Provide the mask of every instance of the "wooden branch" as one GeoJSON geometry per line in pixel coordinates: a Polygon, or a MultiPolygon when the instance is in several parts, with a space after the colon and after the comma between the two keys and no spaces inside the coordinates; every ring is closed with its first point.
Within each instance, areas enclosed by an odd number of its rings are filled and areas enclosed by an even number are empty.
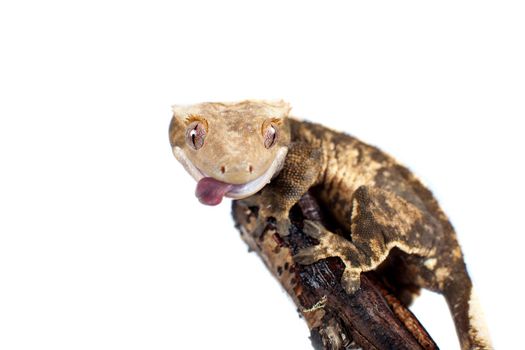
{"type": "Polygon", "coordinates": [[[299,249],[316,244],[316,240],[304,234],[301,230],[303,219],[322,221],[326,225],[316,201],[311,195],[307,194],[301,200],[298,206],[293,208],[290,214],[292,225],[289,236],[281,237],[272,226],[260,237],[256,237],[252,234],[257,216],[257,207],[245,207],[241,201],[233,201],[233,216],[242,238],[247,243],[251,250],[256,252],[265,263],[272,274],[276,277],[295,303],[301,316],[305,319],[310,330],[312,344],[315,349],[437,349],[436,345],[415,317],[388,289],[377,274],[361,274],[361,288],[354,295],[348,295],[343,289],[339,281],[345,265],[337,258],[329,258],[308,266],[294,264],[292,257],[299,249]]]}

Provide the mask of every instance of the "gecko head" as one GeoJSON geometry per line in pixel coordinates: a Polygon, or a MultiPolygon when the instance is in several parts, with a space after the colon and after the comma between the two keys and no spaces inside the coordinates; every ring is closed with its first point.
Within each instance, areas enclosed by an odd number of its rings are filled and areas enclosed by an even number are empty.
{"type": "Polygon", "coordinates": [[[218,205],[224,196],[237,199],[245,198],[261,190],[282,169],[290,140],[290,130],[287,118],[290,108],[288,103],[280,101],[247,100],[234,103],[203,103],[191,105],[173,106],[173,116],[169,130],[169,137],[173,152],[176,158],[197,182],[196,195],[202,203],[209,205],[218,205]]]}

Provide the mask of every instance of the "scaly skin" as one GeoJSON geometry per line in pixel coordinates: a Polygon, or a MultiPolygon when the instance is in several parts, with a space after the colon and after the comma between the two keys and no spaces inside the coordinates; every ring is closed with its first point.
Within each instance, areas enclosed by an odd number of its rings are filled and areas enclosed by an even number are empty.
{"type": "MultiPolygon", "coordinates": [[[[250,197],[245,200],[259,205],[258,233],[263,234],[268,217],[275,217],[280,234],[287,234],[289,225],[288,212],[308,190],[312,189],[331,214],[345,231],[346,237],[332,233],[316,222],[307,222],[304,229],[310,235],[318,240],[319,244],[301,251],[294,258],[301,264],[310,264],[327,257],[339,257],[346,266],[341,282],[349,294],[359,289],[360,274],[378,267],[394,248],[418,258],[408,277],[414,285],[441,293],[445,296],[455,323],[462,349],[491,349],[490,339],[483,325],[481,312],[478,308],[454,229],[433,196],[409,170],[381,151],[352,137],[315,124],[288,118],[288,105],[282,102],[273,104],[265,101],[245,101],[237,104],[214,104],[194,105],[191,110],[216,123],[224,122],[230,126],[227,134],[222,127],[222,135],[209,136],[207,149],[219,149],[218,162],[209,158],[209,164],[197,158],[198,151],[185,151],[184,161],[195,162],[201,171],[223,182],[239,184],[262,176],[276,154],[275,149],[288,148],[285,162],[274,172],[275,179],[263,188],[259,195],[250,197]],[[240,152],[225,154],[224,150],[239,148],[239,143],[232,145],[230,141],[235,134],[230,125],[251,125],[255,131],[263,121],[277,115],[279,120],[278,146],[265,150],[258,146],[263,138],[258,133],[244,134],[244,141],[249,145],[240,152]],[[221,172],[219,177],[214,176],[213,169],[220,169],[222,163],[234,164],[242,163],[244,169],[251,160],[260,160],[257,173],[242,177],[240,183],[238,173],[230,178],[221,172]]],[[[170,132],[172,147],[185,148],[177,121],[188,116],[176,109],[170,132]]]]}

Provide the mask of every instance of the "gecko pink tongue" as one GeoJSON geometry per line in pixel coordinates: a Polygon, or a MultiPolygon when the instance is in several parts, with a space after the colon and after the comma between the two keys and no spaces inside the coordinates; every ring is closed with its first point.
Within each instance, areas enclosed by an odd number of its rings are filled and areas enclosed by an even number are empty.
{"type": "Polygon", "coordinates": [[[217,205],[221,202],[223,197],[233,186],[233,185],[219,181],[210,177],[205,177],[198,182],[195,194],[201,203],[208,205],[217,205]]]}

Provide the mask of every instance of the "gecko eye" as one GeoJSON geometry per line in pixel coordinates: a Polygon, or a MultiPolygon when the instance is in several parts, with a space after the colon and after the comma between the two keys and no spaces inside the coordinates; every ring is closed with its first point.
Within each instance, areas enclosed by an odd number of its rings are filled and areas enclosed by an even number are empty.
{"type": "Polygon", "coordinates": [[[191,123],[187,129],[186,134],[186,141],[190,147],[196,150],[200,149],[203,146],[207,131],[205,125],[200,122],[196,121],[191,123]]]}
{"type": "Polygon", "coordinates": [[[272,147],[276,142],[278,138],[278,130],[277,125],[280,125],[282,123],[281,119],[277,118],[270,118],[266,120],[265,120],[262,126],[262,133],[264,140],[264,146],[268,149],[272,147]]]}
{"type": "Polygon", "coordinates": [[[274,125],[270,123],[264,130],[264,135],[263,133],[264,141],[264,146],[268,149],[272,147],[276,142],[277,138],[277,130],[274,125]]]}

